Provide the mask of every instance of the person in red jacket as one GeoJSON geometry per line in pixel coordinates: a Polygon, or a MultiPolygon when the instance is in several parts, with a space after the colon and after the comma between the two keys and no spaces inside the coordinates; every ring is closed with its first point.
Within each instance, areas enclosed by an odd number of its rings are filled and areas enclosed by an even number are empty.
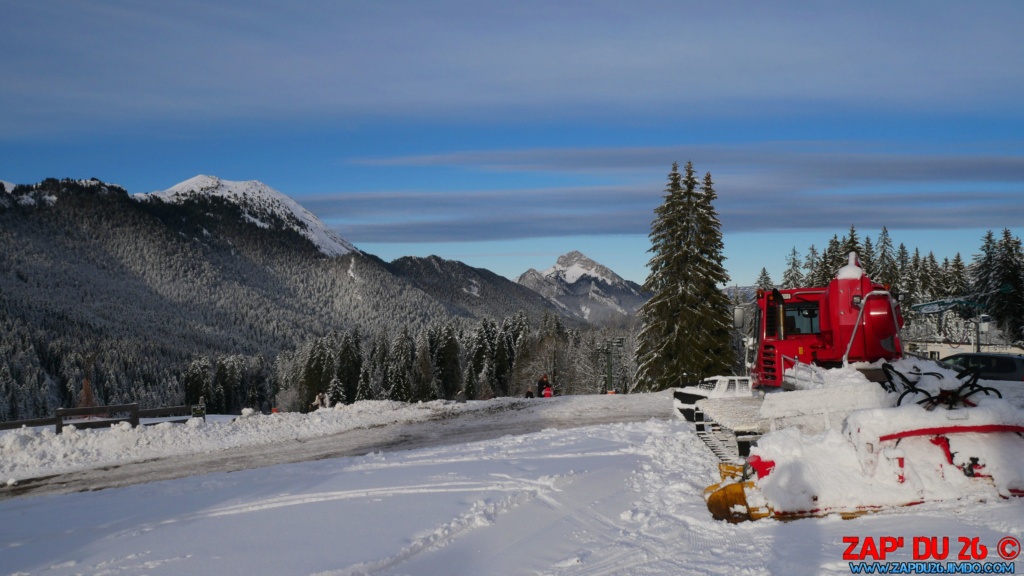
{"type": "Polygon", "coordinates": [[[543,391],[543,395],[546,399],[547,398],[553,397],[553,390],[550,384],[547,384],[543,391]]]}
{"type": "Polygon", "coordinates": [[[536,398],[544,397],[544,388],[550,385],[548,379],[548,374],[542,374],[536,385],[536,398]]]}

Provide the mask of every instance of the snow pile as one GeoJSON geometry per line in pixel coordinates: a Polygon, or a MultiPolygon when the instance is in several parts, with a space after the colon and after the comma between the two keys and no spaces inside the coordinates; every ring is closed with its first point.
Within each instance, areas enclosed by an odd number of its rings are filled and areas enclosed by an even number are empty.
{"type": "Polygon", "coordinates": [[[851,252],[848,257],[848,264],[839,269],[836,275],[837,279],[846,279],[859,280],[864,274],[862,269],[860,266],[859,261],[855,252],[851,252]]]}
{"type": "Polygon", "coordinates": [[[291,198],[258,181],[227,181],[213,176],[199,175],[163,191],[133,195],[135,199],[146,200],[152,197],[171,203],[182,203],[191,198],[206,196],[224,198],[242,207],[246,220],[266,229],[270,225],[262,220],[267,215],[274,215],[285,221],[290,228],[307,238],[323,253],[329,256],[338,256],[358,251],[354,246],[325,225],[322,221],[291,198]]]}
{"type": "Polygon", "coordinates": [[[412,404],[384,401],[366,401],[319,410],[310,414],[288,413],[260,414],[249,411],[239,418],[211,416],[208,421],[194,417],[184,425],[164,423],[134,428],[125,422],[108,429],[76,429],[73,425],[65,426],[62,434],[55,434],[53,427],[25,428],[0,433],[0,477],[9,482],[33,477],[153,458],[223,450],[236,447],[268,444],[284,440],[320,437],[356,429],[445,418],[461,412],[517,403],[520,399],[503,399],[485,403],[456,404],[440,401],[412,404]]]}

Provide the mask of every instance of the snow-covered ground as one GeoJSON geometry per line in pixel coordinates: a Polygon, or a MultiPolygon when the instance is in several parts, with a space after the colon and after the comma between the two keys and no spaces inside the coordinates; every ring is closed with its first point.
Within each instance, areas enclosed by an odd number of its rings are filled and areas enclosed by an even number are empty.
{"type": "MultiPolygon", "coordinates": [[[[885,561],[914,562],[914,539],[948,539],[949,561],[957,561],[966,540],[986,547],[986,562],[1004,562],[996,553],[1005,538],[1024,539],[1024,500],[927,502],[846,521],[831,517],[786,522],[766,521],[733,525],[712,520],[701,495],[717,478],[717,461],[697,437],[691,424],[672,418],[670,393],[628,395],[416,405],[367,403],[309,414],[249,415],[236,420],[217,418],[180,425],[72,431],[58,437],[49,430],[25,430],[0,433],[0,475],[12,490],[38,476],[115,466],[131,470],[129,462],[162,459],[183,465],[202,456],[208,463],[256,447],[272,453],[282,446],[297,447],[324,439],[341,444],[350,435],[417,425],[417,431],[442,437],[465,419],[484,416],[494,425],[523,423],[518,432],[500,435],[469,432],[462,444],[424,443],[422,448],[210,473],[89,492],[8,497],[0,502],[0,574],[443,574],[646,575],[709,574],[850,574],[850,538],[858,538],[857,553],[888,538],[904,538],[902,546],[886,555],[885,561]],[[640,421],[580,426],[580,412],[651,416],[640,421]]],[[[1024,387],[1017,382],[999,385],[1016,406],[1024,406],[1024,387]]],[[[1011,567],[1021,574],[1024,564],[1019,557],[1011,567]]]]}

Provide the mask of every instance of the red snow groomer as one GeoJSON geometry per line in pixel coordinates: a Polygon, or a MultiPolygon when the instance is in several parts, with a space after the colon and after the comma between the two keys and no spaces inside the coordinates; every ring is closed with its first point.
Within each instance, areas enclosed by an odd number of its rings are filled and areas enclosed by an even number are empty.
{"type": "MultiPolygon", "coordinates": [[[[855,253],[849,253],[848,262],[825,287],[758,290],[753,306],[737,307],[735,314],[736,329],[752,324],[745,342],[745,364],[749,372],[748,387],[734,386],[735,392],[718,390],[712,383],[716,378],[674,389],[674,406],[681,417],[696,423],[698,434],[725,461],[739,462],[748,455],[750,445],[778,423],[778,419],[801,415],[823,405],[838,423],[850,410],[877,405],[880,391],[876,385],[847,390],[840,396],[833,390],[822,390],[830,369],[854,366],[872,382],[886,381],[879,364],[902,358],[904,349],[899,335],[904,322],[898,302],[886,286],[873,281],[863,272],[855,253]],[[771,392],[803,390],[801,397],[771,392]]],[[[740,381],[740,377],[717,377],[718,381],[740,381]]]]}
{"type": "MultiPolygon", "coordinates": [[[[697,433],[720,459],[720,481],[707,488],[704,496],[713,517],[733,522],[770,517],[788,519],[834,514],[854,516],[867,512],[933,501],[967,499],[986,500],[1024,496],[1024,409],[1003,399],[998,389],[979,383],[980,370],[957,371],[922,358],[904,357],[900,333],[904,321],[897,302],[888,289],[865,276],[854,253],[826,287],[757,291],[753,336],[747,339],[747,364],[752,382],[748,394],[705,392],[699,385],[676,389],[674,399],[680,415],[695,423],[697,433]]],[[[737,327],[742,326],[744,313],[737,311],[737,327]]]]}
{"type": "MultiPolygon", "coordinates": [[[[755,388],[792,388],[786,378],[786,370],[798,369],[790,378],[801,378],[800,366],[814,366],[825,369],[845,366],[851,363],[889,361],[902,357],[903,353],[899,332],[903,325],[903,318],[898,303],[886,287],[871,280],[861,269],[855,254],[851,252],[848,265],[843,267],[826,287],[761,290],[757,291],[753,341],[749,347],[747,361],[755,388]]],[[[811,371],[804,373],[804,378],[814,378],[811,371]]]]}

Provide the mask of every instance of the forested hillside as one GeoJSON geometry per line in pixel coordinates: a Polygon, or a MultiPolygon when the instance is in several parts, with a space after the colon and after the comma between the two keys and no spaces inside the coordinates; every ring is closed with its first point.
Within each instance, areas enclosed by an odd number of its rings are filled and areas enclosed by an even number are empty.
{"type": "Polygon", "coordinates": [[[388,264],[390,269],[445,305],[452,315],[467,317],[488,317],[499,318],[511,316],[521,310],[545,310],[551,313],[559,313],[552,303],[536,292],[512,282],[486,269],[474,268],[460,262],[431,256],[426,258],[408,257],[399,258],[388,264]]]}
{"type": "MultiPolygon", "coordinates": [[[[212,359],[211,378],[219,370],[245,377],[244,391],[234,405],[274,394],[274,367],[278,354],[330,333],[361,328],[368,336],[375,332],[419,334],[442,320],[466,327],[484,316],[508,316],[508,305],[470,307],[443,302],[402,278],[377,258],[356,252],[330,258],[272,213],[260,214],[258,223],[229,198],[197,195],[173,204],[156,198],[133,199],[124,189],[98,181],[50,180],[0,193],[0,421],[50,415],[55,407],[76,405],[83,380],[88,376],[101,404],[139,401],[144,407],[179,404],[185,401],[184,375],[195,359],[212,359]]],[[[527,309],[528,316],[539,317],[544,310],[527,309]]]]}

